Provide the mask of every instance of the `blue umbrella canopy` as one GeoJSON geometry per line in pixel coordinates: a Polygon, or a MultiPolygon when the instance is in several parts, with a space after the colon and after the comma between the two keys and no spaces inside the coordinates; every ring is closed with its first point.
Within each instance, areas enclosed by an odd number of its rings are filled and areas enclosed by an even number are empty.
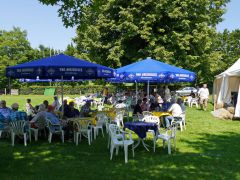
{"type": "Polygon", "coordinates": [[[62,54],[53,56],[21,64],[15,66],[11,66],[6,68],[6,76],[13,78],[23,78],[36,79],[37,76],[40,79],[59,79],[63,78],[64,79],[90,79],[105,78],[109,78],[113,77],[114,70],[110,68],[94,63],[79,59],[69,56],[62,54]]]}
{"type": "Polygon", "coordinates": [[[165,83],[178,82],[190,82],[194,81],[196,76],[195,73],[178,67],[171,65],[152,59],[149,56],[148,58],[117,69],[116,70],[115,74],[115,78],[110,78],[109,81],[112,82],[161,82],[165,83]]]}

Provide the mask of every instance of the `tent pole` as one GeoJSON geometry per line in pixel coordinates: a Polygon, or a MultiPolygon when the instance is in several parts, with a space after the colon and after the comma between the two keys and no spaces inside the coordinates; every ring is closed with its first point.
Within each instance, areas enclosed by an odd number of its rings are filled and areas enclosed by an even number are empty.
{"type": "Polygon", "coordinates": [[[63,76],[61,76],[61,92],[62,106],[62,118],[64,114],[64,110],[63,97],[63,76]]]}

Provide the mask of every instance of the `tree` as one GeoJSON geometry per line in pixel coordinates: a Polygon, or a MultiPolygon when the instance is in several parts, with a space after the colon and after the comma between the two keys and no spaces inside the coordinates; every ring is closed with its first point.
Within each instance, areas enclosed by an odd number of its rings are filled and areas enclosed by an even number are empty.
{"type": "Polygon", "coordinates": [[[221,33],[218,33],[218,35],[216,40],[214,44],[215,46],[215,51],[218,51],[222,53],[222,65],[218,72],[219,73],[223,70],[224,70],[231,66],[236,60],[240,58],[240,29],[233,30],[232,32],[231,32],[226,29],[221,33]]]}
{"type": "Polygon", "coordinates": [[[104,1],[100,0],[84,1],[40,0],[41,2],[52,5],[56,4],[60,5],[59,15],[62,17],[63,21],[66,26],[72,26],[77,25],[77,36],[74,40],[77,46],[77,50],[80,55],[92,61],[113,67],[119,67],[149,56],[171,64],[179,66],[197,72],[199,78],[199,82],[211,82],[222,55],[219,51],[213,51],[214,38],[217,37],[216,28],[217,24],[222,21],[221,17],[225,10],[224,8],[229,0],[143,0],[110,0],[104,1]]]}
{"type": "Polygon", "coordinates": [[[5,74],[5,68],[8,66],[14,65],[20,63],[26,62],[28,59],[29,52],[31,51],[30,43],[27,39],[27,31],[23,31],[19,28],[15,27],[10,31],[0,30],[0,78],[0,85],[1,87],[5,87],[7,83],[7,80],[5,74]]]}

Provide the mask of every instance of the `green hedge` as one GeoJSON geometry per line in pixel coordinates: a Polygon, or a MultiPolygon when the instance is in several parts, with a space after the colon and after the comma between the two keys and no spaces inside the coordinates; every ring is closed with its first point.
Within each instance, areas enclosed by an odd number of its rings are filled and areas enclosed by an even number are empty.
{"type": "MultiPolygon", "coordinates": [[[[110,93],[116,91],[116,87],[112,85],[106,85],[108,86],[102,85],[80,85],[78,86],[64,86],[63,91],[64,89],[64,94],[72,95],[79,94],[87,94],[99,92],[102,92],[105,87],[108,87],[110,93]]],[[[45,88],[56,88],[55,94],[61,94],[61,87],[57,86],[30,86],[28,87],[21,87],[20,90],[20,94],[25,95],[30,95],[28,94],[37,95],[43,95],[44,93],[45,88]]]]}

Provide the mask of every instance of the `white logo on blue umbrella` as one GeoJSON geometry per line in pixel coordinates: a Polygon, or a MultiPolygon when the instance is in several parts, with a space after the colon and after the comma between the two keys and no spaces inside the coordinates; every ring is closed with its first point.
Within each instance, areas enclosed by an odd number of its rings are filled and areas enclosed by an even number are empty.
{"type": "Polygon", "coordinates": [[[119,77],[121,78],[119,79],[121,79],[125,78],[124,77],[123,73],[122,75],[121,73],[119,77]]]}
{"type": "Polygon", "coordinates": [[[166,76],[162,73],[160,75],[159,73],[159,78],[162,79],[166,76]]]}
{"type": "Polygon", "coordinates": [[[134,74],[130,74],[127,76],[131,79],[132,79],[136,76],[134,74]]]}
{"type": "Polygon", "coordinates": [[[36,71],[39,76],[42,72],[42,69],[40,68],[39,67],[36,71]]]}
{"type": "Polygon", "coordinates": [[[52,68],[51,68],[47,70],[48,74],[53,75],[55,72],[56,71],[52,68]]]}
{"type": "Polygon", "coordinates": [[[170,77],[172,79],[174,79],[175,75],[174,74],[170,74],[169,78],[170,77]]]}
{"type": "Polygon", "coordinates": [[[88,68],[86,71],[87,74],[89,75],[93,75],[94,74],[94,70],[92,68],[88,68]]]}
{"type": "Polygon", "coordinates": [[[9,70],[8,73],[9,76],[11,76],[15,74],[16,73],[12,70],[9,70]]]}
{"type": "Polygon", "coordinates": [[[190,79],[193,80],[194,78],[194,76],[192,75],[190,75],[190,79]]]}

